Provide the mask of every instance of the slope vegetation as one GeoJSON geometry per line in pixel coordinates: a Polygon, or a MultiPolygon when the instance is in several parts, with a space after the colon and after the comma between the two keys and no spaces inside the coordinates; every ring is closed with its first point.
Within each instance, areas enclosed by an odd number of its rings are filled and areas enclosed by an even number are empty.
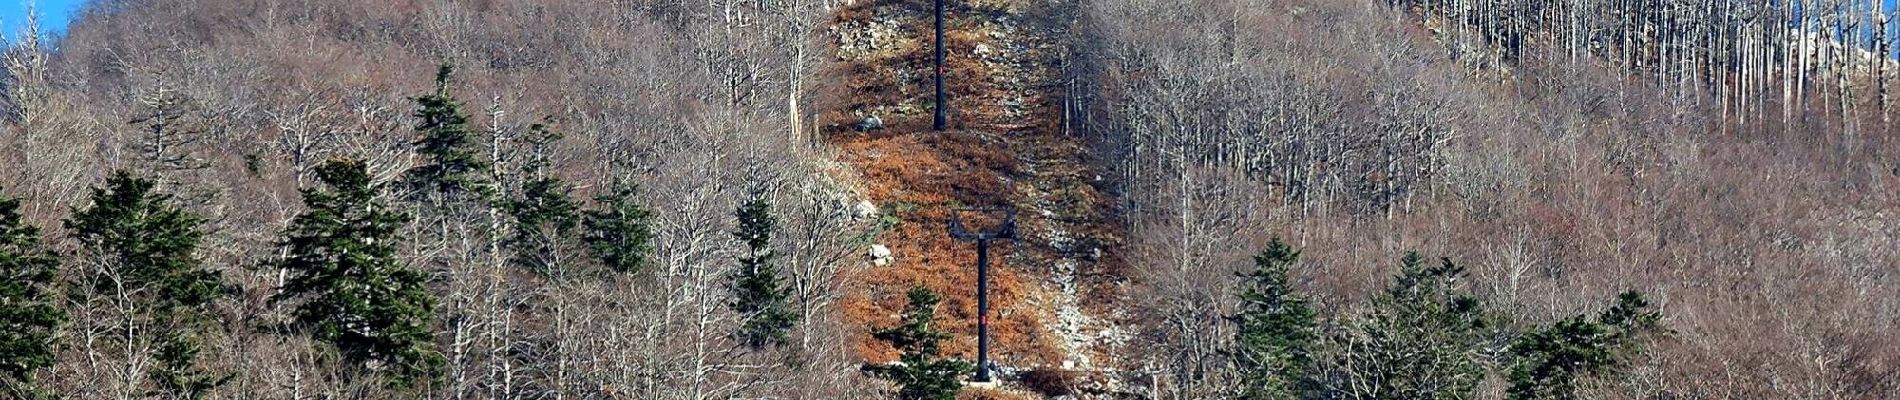
{"type": "MultiPolygon", "coordinates": [[[[1008,245],[992,294],[998,365],[1008,369],[1090,370],[1119,368],[1120,346],[1128,339],[1116,321],[1123,273],[1118,248],[1121,232],[1115,219],[1114,200],[1101,191],[1083,140],[1064,131],[1061,76],[1068,7],[1040,1],[954,2],[947,24],[947,71],[952,127],[942,132],[931,132],[931,11],[927,2],[864,2],[840,11],[835,25],[840,42],[841,74],[850,99],[827,119],[831,141],[864,178],[870,195],[897,223],[879,240],[895,249],[895,264],[869,269],[856,277],[866,289],[845,300],[850,320],[867,325],[885,325],[901,307],[901,292],[910,285],[921,284],[952,295],[946,303],[949,328],[959,336],[949,352],[962,357],[974,357],[974,245],[955,241],[945,231],[950,211],[960,207],[1008,207],[1018,210],[1020,239],[1008,245]],[[863,122],[872,119],[883,122],[879,129],[863,122]]],[[[889,350],[867,345],[862,354],[873,360],[890,358],[889,350]]]]}

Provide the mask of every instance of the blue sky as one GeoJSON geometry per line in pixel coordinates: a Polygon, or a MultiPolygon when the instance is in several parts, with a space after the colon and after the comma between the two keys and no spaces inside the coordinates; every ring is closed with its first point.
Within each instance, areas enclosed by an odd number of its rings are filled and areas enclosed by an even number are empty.
{"type": "MultiPolygon", "coordinates": [[[[0,0],[0,32],[10,39],[14,37],[23,26],[29,2],[33,3],[41,14],[43,27],[50,33],[61,32],[73,16],[74,12],[84,4],[87,0],[0,0]]],[[[1884,0],[1885,8],[1890,10],[1896,8],[1900,0],[1884,0]]],[[[1900,48],[1895,51],[1900,53],[1900,48]]]]}
{"type": "Polygon", "coordinates": [[[0,0],[0,32],[4,32],[7,38],[13,38],[24,28],[29,2],[42,15],[41,26],[50,33],[62,31],[77,9],[84,4],[86,0],[0,0]]]}

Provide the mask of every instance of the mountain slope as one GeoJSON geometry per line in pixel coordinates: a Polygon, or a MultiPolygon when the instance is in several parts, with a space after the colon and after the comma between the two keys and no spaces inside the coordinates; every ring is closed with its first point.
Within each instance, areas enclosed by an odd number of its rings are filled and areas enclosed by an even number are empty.
{"type": "MultiPolygon", "coordinates": [[[[905,289],[922,284],[946,295],[940,310],[949,355],[970,358],[975,347],[974,245],[949,238],[944,221],[957,206],[1009,206],[1019,211],[1021,238],[995,248],[994,357],[1006,376],[1001,387],[965,390],[964,398],[1234,398],[1247,382],[1235,356],[1237,294],[1257,252],[1276,236],[1302,251],[1288,281],[1320,314],[1312,384],[1326,396],[1352,398],[1355,349],[1336,345],[1377,312],[1406,250],[1450,259],[1467,272],[1451,285],[1489,310],[1498,334],[1468,354],[1485,371],[1469,398],[1504,398],[1511,340],[1571,316],[1595,314],[1624,289],[1648,295],[1669,331],[1577,389],[1582,398],[1900,398],[1900,196],[1900,138],[1885,91],[1900,70],[1863,56],[1868,36],[1840,25],[1879,23],[1872,15],[1803,13],[1798,24],[1773,2],[1548,0],[951,0],[949,68],[952,130],[930,132],[929,3],[909,0],[393,0],[114,0],[93,2],[62,40],[9,46],[0,93],[0,196],[21,198],[26,219],[67,257],[59,272],[71,320],[53,366],[36,372],[44,387],[69,398],[127,398],[159,388],[147,372],[154,337],[118,328],[131,319],[84,278],[111,278],[113,267],[81,249],[61,222],[115,169],[152,177],[208,224],[199,257],[231,282],[231,292],[204,310],[213,322],[194,367],[234,374],[214,398],[881,399],[891,385],[862,375],[861,366],[894,355],[866,333],[896,321],[905,289]],[[637,183],[631,200],[653,211],[651,264],[612,272],[574,241],[557,245],[562,274],[517,267],[502,204],[470,204],[451,231],[406,229],[401,261],[430,273],[429,293],[439,298],[433,346],[449,359],[439,379],[410,392],[380,387],[308,335],[285,327],[287,304],[273,300],[287,272],[270,267],[316,164],[338,157],[365,161],[378,181],[390,182],[418,163],[415,97],[431,93],[439,64],[456,66],[447,91],[471,117],[475,153],[503,197],[519,197],[542,171],[572,184],[574,206],[598,209],[597,197],[637,183]],[[735,207],[755,193],[768,199],[778,223],[772,242],[795,323],[782,346],[747,347],[732,335],[750,315],[733,310],[731,278],[750,250],[733,237],[735,207]],[[540,144],[533,126],[545,125],[565,139],[540,144]],[[204,168],[154,168],[170,158],[204,168]],[[890,260],[869,258],[876,244],[893,250],[890,260]]],[[[1848,10],[1861,1],[1808,0],[1802,6],[1848,10]]],[[[429,205],[403,201],[405,212],[430,213],[429,205]]]]}
{"type": "MultiPolygon", "coordinates": [[[[928,5],[912,2],[869,2],[841,10],[837,24],[845,79],[855,100],[833,116],[830,135],[842,158],[857,167],[871,189],[870,197],[902,222],[879,239],[895,249],[896,263],[871,269],[859,277],[868,291],[862,299],[847,299],[847,311],[857,321],[874,326],[902,307],[898,296],[907,285],[922,284],[953,295],[948,302],[949,327],[960,336],[949,353],[973,358],[974,310],[974,247],[949,238],[945,223],[952,208],[1005,206],[1018,210],[1019,239],[1009,244],[993,286],[997,363],[1007,370],[1111,370],[1121,367],[1119,357],[1128,338],[1115,318],[1123,283],[1113,199],[1101,192],[1082,139],[1061,130],[1063,89],[1059,81],[1065,26],[1073,7],[1054,2],[1001,1],[960,3],[952,7],[946,28],[952,129],[942,132],[929,132],[931,29],[928,5]],[[874,117],[886,127],[863,130],[859,122],[874,117]]],[[[889,354],[869,347],[864,354],[875,360],[889,354]]]]}

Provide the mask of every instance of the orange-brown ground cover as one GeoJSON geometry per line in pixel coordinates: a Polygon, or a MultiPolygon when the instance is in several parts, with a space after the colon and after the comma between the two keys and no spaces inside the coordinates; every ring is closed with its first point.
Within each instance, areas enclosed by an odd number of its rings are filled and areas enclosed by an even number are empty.
{"type": "MultiPolygon", "coordinates": [[[[1089,183],[1082,142],[1059,131],[1058,85],[1044,84],[1048,72],[996,67],[999,57],[1033,68],[1048,68],[1047,51],[1026,51],[978,60],[977,46],[1000,50],[1013,32],[999,32],[998,14],[1022,12],[1019,4],[967,5],[954,9],[947,30],[946,80],[953,110],[951,130],[931,132],[931,29],[928,2],[862,2],[839,12],[836,23],[900,20],[902,34],[878,54],[842,60],[834,71],[840,86],[834,109],[822,121],[840,160],[854,167],[869,198],[899,222],[875,240],[893,249],[894,264],[864,269],[849,277],[853,287],[842,307],[850,324],[869,327],[893,325],[904,304],[903,291],[918,284],[946,295],[939,311],[939,326],[957,336],[944,348],[950,356],[973,358],[976,346],[975,247],[948,236],[946,220],[957,207],[1011,206],[1019,210],[1019,241],[992,246],[991,319],[992,359],[1006,366],[1055,368],[1070,354],[1052,333],[1050,265],[1068,260],[1096,271],[1118,259],[1109,248],[1119,235],[1107,218],[1110,200],[1089,183]],[[863,133],[853,127],[863,113],[877,114],[888,128],[863,133]],[[1089,251],[1085,258],[1071,245],[1052,245],[1058,235],[1112,254],[1089,251]],[[1005,105],[1011,97],[1023,99],[1020,106],[1005,105]]],[[[855,338],[860,355],[873,362],[894,359],[896,352],[862,333],[855,338]]],[[[1098,298],[1104,291],[1090,289],[1082,295],[1098,298]]]]}

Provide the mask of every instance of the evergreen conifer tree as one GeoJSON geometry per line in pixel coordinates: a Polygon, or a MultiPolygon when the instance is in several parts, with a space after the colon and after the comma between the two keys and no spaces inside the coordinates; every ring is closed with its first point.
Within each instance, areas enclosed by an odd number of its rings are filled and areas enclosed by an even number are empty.
{"type": "Polygon", "coordinates": [[[462,104],[449,93],[450,77],[454,69],[446,64],[439,67],[435,80],[436,92],[415,99],[420,108],[415,115],[420,121],[415,128],[421,137],[414,143],[425,162],[409,170],[406,177],[412,197],[448,201],[491,198],[493,194],[493,183],[489,181],[489,163],[480,157],[475,135],[469,126],[469,117],[462,109],[462,104]]]}
{"type": "Polygon", "coordinates": [[[1288,268],[1299,259],[1299,253],[1276,238],[1268,246],[1267,250],[1255,257],[1256,270],[1241,276],[1246,279],[1235,319],[1237,324],[1235,361],[1246,384],[1241,397],[1246,399],[1299,399],[1299,387],[1311,364],[1311,351],[1317,337],[1314,310],[1294,290],[1288,279],[1288,268]]]}
{"type": "Polygon", "coordinates": [[[319,180],[330,190],[305,189],[302,196],[309,210],[294,219],[281,243],[286,255],[275,264],[295,274],[273,300],[296,300],[293,323],[340,353],[344,361],[383,374],[390,387],[407,388],[431,379],[445,360],[435,348],[431,326],[435,300],[426,287],[427,275],[403,265],[396,255],[399,231],[408,218],[392,210],[381,197],[381,186],[372,183],[363,162],[340,160],[327,162],[316,169],[319,180]]]}
{"type": "Polygon", "coordinates": [[[53,290],[59,259],[43,247],[38,228],[25,223],[19,211],[20,200],[0,197],[0,398],[36,399],[52,396],[36,387],[36,371],[52,365],[56,331],[67,319],[65,312],[55,306],[53,290]]]}
{"type": "Polygon", "coordinates": [[[612,271],[628,274],[640,274],[650,261],[649,257],[653,250],[654,235],[651,228],[652,212],[638,202],[635,196],[637,189],[635,185],[616,182],[610,191],[595,198],[600,205],[600,209],[586,211],[582,222],[585,229],[584,239],[590,252],[612,271]]]}
{"type": "Polygon", "coordinates": [[[954,400],[961,387],[961,377],[974,371],[975,366],[967,361],[944,358],[939,355],[940,342],[949,338],[949,334],[936,330],[932,325],[940,298],[937,294],[923,287],[913,287],[908,294],[908,303],[899,325],[875,331],[873,337],[887,343],[902,352],[898,363],[877,365],[868,364],[862,367],[868,373],[898,385],[897,400],[954,400]]]}
{"type": "MultiPolygon", "coordinates": [[[[133,315],[122,316],[140,331],[156,333],[156,369],[147,372],[157,388],[152,394],[168,398],[189,399],[203,398],[211,390],[229,381],[235,375],[210,371],[198,367],[199,347],[215,321],[209,311],[211,303],[231,290],[217,271],[205,267],[195,252],[203,239],[202,218],[176,206],[173,196],[156,192],[156,182],[119,171],[109,177],[105,188],[93,188],[90,208],[79,210],[64,223],[88,256],[100,266],[99,272],[116,275],[109,279],[94,279],[90,290],[125,302],[133,315]]],[[[124,342],[128,348],[140,345],[124,342]]]]}
{"type": "Polygon", "coordinates": [[[1359,399],[1471,399],[1486,373],[1477,360],[1491,326],[1476,298],[1455,292],[1453,284],[1464,270],[1446,258],[1434,266],[1427,266],[1415,251],[1404,256],[1396,282],[1374,301],[1371,314],[1355,324],[1335,345],[1340,348],[1333,366],[1345,369],[1334,373],[1335,387],[1354,388],[1343,397],[1359,399]]]}
{"type": "Polygon", "coordinates": [[[151,394],[173,399],[203,399],[210,395],[211,391],[235,378],[235,374],[221,374],[196,367],[195,363],[202,351],[199,337],[195,331],[170,332],[160,339],[154,358],[160,365],[149,374],[159,388],[151,394]]]}
{"type": "Polygon", "coordinates": [[[747,246],[746,255],[741,257],[739,267],[733,274],[731,288],[735,298],[730,306],[746,318],[738,334],[741,342],[756,350],[772,345],[782,344],[786,339],[790,328],[797,322],[798,316],[789,309],[789,291],[783,286],[771,241],[777,222],[763,193],[756,192],[734,213],[740,224],[732,234],[747,246]]]}
{"type": "Polygon", "coordinates": [[[1531,332],[1520,338],[1510,347],[1511,354],[1516,361],[1510,376],[1509,397],[1515,399],[1543,399],[1564,400],[1579,399],[1578,382],[1583,378],[1615,373],[1623,360],[1642,351],[1642,340],[1659,329],[1660,314],[1647,310],[1649,304],[1640,293],[1629,291],[1618,296],[1618,303],[1591,320],[1583,316],[1567,318],[1548,327],[1531,332]]]}
{"type": "Polygon", "coordinates": [[[508,241],[515,264],[546,276],[560,275],[559,244],[578,225],[579,215],[578,206],[572,197],[570,185],[546,171],[550,163],[546,155],[547,146],[561,137],[550,131],[543,124],[531,125],[529,140],[534,147],[533,156],[525,166],[530,180],[521,186],[519,195],[509,201],[507,208],[515,223],[516,231],[508,241]]]}

